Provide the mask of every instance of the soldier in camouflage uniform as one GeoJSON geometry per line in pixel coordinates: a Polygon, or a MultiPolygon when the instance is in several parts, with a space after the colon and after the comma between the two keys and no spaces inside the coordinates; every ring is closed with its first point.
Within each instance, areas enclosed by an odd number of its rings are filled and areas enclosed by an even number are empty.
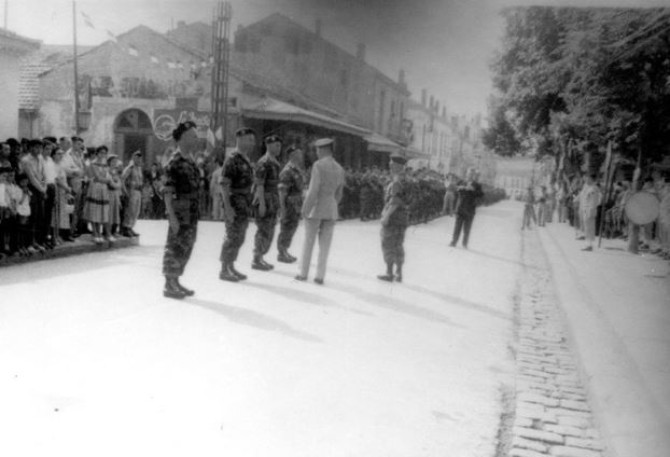
{"type": "Polygon", "coordinates": [[[305,184],[305,180],[302,169],[303,165],[304,155],[302,149],[291,146],[287,149],[287,153],[289,160],[279,175],[280,230],[277,240],[278,256],[278,262],[291,263],[295,262],[297,258],[289,254],[288,251],[300,220],[303,201],[303,189],[305,184]]]}
{"type": "Polygon", "coordinates": [[[385,190],[385,202],[382,217],[381,242],[384,260],[387,267],[386,273],[377,277],[381,280],[392,282],[395,278],[396,282],[402,282],[402,269],[405,257],[404,246],[405,233],[408,223],[408,187],[403,175],[406,159],[399,155],[391,156],[390,168],[393,178],[385,190]],[[395,277],[394,274],[394,264],[395,266],[395,277]]]}
{"type": "Polygon", "coordinates": [[[253,130],[248,128],[243,128],[236,132],[237,149],[226,157],[223,167],[221,182],[223,193],[224,214],[226,231],[220,257],[222,267],[219,276],[221,280],[235,282],[246,279],[246,276],[235,269],[234,264],[237,258],[240,248],[244,242],[251,209],[251,190],[253,182],[253,169],[248,156],[255,146],[255,134],[253,130]]]}
{"type": "Polygon", "coordinates": [[[163,273],[166,278],[164,297],[180,299],[193,295],[194,291],[188,289],[179,283],[179,278],[184,272],[185,267],[190,257],[196,238],[199,213],[199,173],[193,155],[198,143],[196,125],[192,122],[186,122],[178,125],[173,132],[173,137],[178,146],[172,154],[166,168],[166,183],[164,189],[164,198],[169,225],[168,235],[163,258],[163,273]]]}
{"type": "Polygon", "coordinates": [[[272,270],[274,266],[266,262],[262,257],[269,251],[274,235],[279,209],[279,176],[281,167],[277,159],[281,151],[281,139],[274,134],[265,138],[266,152],[257,162],[254,172],[254,193],[253,205],[257,229],[255,237],[254,254],[252,265],[253,269],[264,271],[272,270]]]}

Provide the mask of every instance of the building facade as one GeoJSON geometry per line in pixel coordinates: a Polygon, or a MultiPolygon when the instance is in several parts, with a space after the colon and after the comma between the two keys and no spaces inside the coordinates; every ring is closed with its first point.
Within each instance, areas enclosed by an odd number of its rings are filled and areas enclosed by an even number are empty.
{"type": "Polygon", "coordinates": [[[407,112],[406,127],[408,131],[409,146],[414,150],[419,152],[418,157],[412,160],[413,167],[426,167],[445,174],[451,172],[452,165],[451,161],[454,150],[459,146],[455,142],[455,133],[446,117],[446,109],[439,113],[439,107],[433,99],[428,103],[425,90],[422,93],[422,103],[410,100],[407,112]]]}
{"type": "MultiPolygon", "coordinates": [[[[282,100],[353,125],[366,129],[401,145],[407,145],[407,138],[404,126],[409,95],[403,70],[399,72],[398,81],[391,79],[365,61],[365,46],[361,43],[353,55],[323,38],[321,32],[321,22],[317,21],[313,31],[280,14],[274,14],[246,27],[239,27],[235,34],[231,62],[232,69],[256,75],[262,75],[274,85],[282,87],[286,91],[297,95],[282,100]]],[[[186,24],[181,21],[176,28],[167,33],[169,37],[186,45],[198,47],[203,54],[211,52],[211,28],[203,23],[186,24]]],[[[390,146],[376,137],[368,137],[368,148],[372,151],[387,152],[390,146]]]]}
{"type": "MultiPolygon", "coordinates": [[[[207,113],[210,81],[207,75],[207,57],[170,40],[163,35],[145,26],[138,26],[120,36],[114,41],[108,41],[78,56],[79,133],[89,145],[107,144],[113,152],[126,159],[136,150],[143,151],[147,163],[157,160],[170,145],[170,137],[164,133],[174,127],[175,123],[186,118],[199,121],[201,137],[205,138],[209,120],[207,113]]],[[[42,73],[39,77],[40,102],[38,119],[42,134],[65,135],[75,134],[74,83],[73,61],[69,60],[42,73]]]]}
{"type": "Polygon", "coordinates": [[[19,115],[21,91],[20,83],[21,67],[21,60],[27,55],[39,49],[40,45],[39,41],[23,37],[4,29],[0,29],[0,96],[2,100],[2,110],[0,110],[0,138],[4,139],[19,136],[19,115]]]}

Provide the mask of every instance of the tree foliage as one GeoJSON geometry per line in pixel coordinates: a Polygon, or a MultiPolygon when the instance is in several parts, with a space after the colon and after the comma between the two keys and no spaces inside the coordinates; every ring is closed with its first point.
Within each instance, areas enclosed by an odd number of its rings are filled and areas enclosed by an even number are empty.
{"type": "Polygon", "coordinates": [[[603,149],[610,139],[617,152],[634,159],[640,150],[647,161],[657,160],[669,151],[670,138],[670,9],[615,9],[526,7],[508,9],[504,13],[506,27],[501,50],[493,64],[494,86],[497,90],[490,114],[491,122],[485,137],[489,139],[506,138],[504,142],[491,141],[486,143],[500,154],[509,155],[509,144],[523,144],[531,139],[539,155],[561,152],[561,143],[571,141],[585,149],[603,149]],[[501,123],[501,112],[506,122],[501,123]]]}

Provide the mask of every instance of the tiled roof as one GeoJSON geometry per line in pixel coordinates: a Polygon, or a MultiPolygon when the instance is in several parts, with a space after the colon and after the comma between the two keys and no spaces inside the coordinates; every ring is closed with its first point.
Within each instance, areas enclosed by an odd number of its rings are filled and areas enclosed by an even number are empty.
{"type": "MultiPolygon", "coordinates": [[[[39,91],[39,75],[63,63],[71,60],[74,53],[71,45],[43,45],[40,49],[21,58],[19,89],[19,108],[29,110],[39,109],[40,100],[39,91]]],[[[83,54],[93,48],[92,46],[78,46],[78,54],[83,54]]]]}

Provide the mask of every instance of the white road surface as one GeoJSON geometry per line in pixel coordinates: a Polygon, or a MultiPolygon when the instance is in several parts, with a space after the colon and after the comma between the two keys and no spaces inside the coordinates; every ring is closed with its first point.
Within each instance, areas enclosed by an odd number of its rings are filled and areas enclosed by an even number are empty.
{"type": "MultiPolygon", "coordinates": [[[[142,221],[136,229],[142,234],[140,247],[0,269],[0,456],[59,456],[396,457],[489,457],[494,454],[500,417],[502,385],[513,383],[513,361],[507,348],[512,338],[512,299],[520,269],[519,206],[506,203],[479,210],[468,249],[448,247],[454,218],[443,218],[407,230],[405,283],[389,284],[375,279],[383,271],[378,222],[343,222],[337,226],[325,286],[294,281],[297,265],[276,264],[274,272],[259,272],[249,269],[255,227],[251,225],[237,268],[249,274],[249,280],[235,285],[218,280],[218,259],[223,233],[222,223],[200,223],[196,248],[182,282],[196,290],[196,297],[180,301],[163,298],[160,266],[167,225],[162,221],[142,221]]],[[[303,229],[298,230],[292,253],[299,256],[303,229]]],[[[266,259],[275,263],[275,248],[266,259]]]]}

